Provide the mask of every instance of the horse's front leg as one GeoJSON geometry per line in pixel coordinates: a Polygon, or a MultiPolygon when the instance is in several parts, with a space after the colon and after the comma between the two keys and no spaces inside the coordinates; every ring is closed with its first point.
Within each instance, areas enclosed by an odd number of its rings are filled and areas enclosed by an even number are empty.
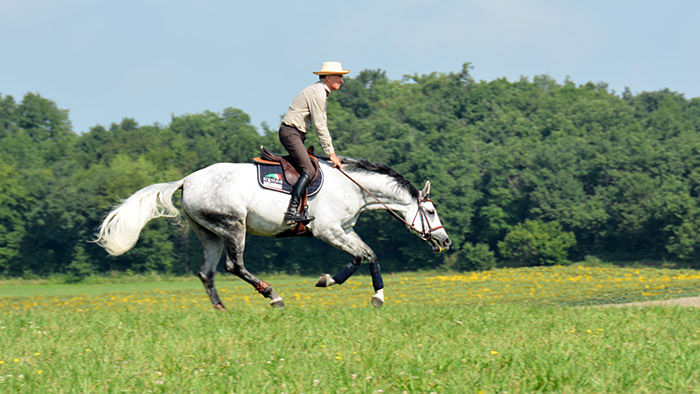
{"type": "Polygon", "coordinates": [[[357,271],[361,264],[363,258],[356,258],[351,262],[349,263],[335,275],[331,277],[329,274],[323,274],[316,283],[316,287],[327,287],[338,284],[338,285],[342,284],[357,271]]]}
{"type": "Polygon", "coordinates": [[[317,234],[316,237],[323,240],[329,244],[352,255],[354,259],[332,277],[328,274],[323,274],[315,285],[318,287],[326,287],[343,283],[356,272],[363,260],[368,260],[370,265],[370,271],[375,292],[371,300],[372,304],[378,307],[383,305],[384,301],[383,290],[384,286],[379,265],[377,256],[369,246],[365,244],[359,236],[352,230],[348,232],[341,229],[325,234],[317,234]]]}
{"type": "Polygon", "coordinates": [[[378,261],[372,261],[369,265],[372,279],[373,287],[376,293],[372,296],[371,303],[376,307],[381,307],[384,303],[384,296],[383,291],[384,285],[379,264],[378,261]]]}

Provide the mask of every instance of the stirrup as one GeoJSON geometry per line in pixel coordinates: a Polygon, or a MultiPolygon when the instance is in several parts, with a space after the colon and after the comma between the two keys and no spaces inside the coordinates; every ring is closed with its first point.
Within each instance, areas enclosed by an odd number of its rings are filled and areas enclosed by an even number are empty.
{"type": "Polygon", "coordinates": [[[287,212],[284,217],[285,223],[289,225],[292,225],[296,223],[308,224],[311,221],[315,219],[315,217],[314,216],[310,216],[304,215],[297,213],[291,213],[287,212]]]}

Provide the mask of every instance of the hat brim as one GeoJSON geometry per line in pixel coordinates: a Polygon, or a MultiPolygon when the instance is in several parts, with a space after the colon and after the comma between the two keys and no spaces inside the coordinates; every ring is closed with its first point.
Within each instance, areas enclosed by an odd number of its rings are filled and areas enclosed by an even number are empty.
{"type": "Polygon", "coordinates": [[[313,74],[318,75],[343,75],[351,72],[348,70],[342,69],[344,70],[336,71],[314,71],[313,74]]]}

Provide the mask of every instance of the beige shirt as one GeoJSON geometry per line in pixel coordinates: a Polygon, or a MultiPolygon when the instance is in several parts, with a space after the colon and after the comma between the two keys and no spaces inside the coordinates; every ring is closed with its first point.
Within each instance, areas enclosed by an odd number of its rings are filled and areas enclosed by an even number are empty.
{"type": "Polygon", "coordinates": [[[311,130],[312,122],[315,129],[324,152],[329,155],[334,154],[334,149],[329,131],[327,125],[327,98],[330,94],[330,90],[326,85],[324,81],[321,80],[303,89],[292,102],[282,121],[283,124],[295,127],[301,132],[306,133],[311,130]]]}

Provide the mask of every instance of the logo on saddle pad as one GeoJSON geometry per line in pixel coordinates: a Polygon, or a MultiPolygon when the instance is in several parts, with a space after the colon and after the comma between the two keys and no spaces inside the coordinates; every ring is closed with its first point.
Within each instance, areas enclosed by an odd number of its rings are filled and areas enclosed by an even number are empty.
{"type": "MultiPolygon", "coordinates": [[[[293,188],[283,176],[282,167],[278,165],[274,165],[264,164],[256,162],[258,183],[262,187],[266,189],[290,194],[293,188]]],[[[324,178],[322,170],[318,177],[307,189],[308,196],[313,196],[319,191],[323,184],[324,178]]]]}
{"type": "Polygon", "coordinates": [[[284,181],[282,175],[277,173],[270,173],[265,175],[261,179],[261,186],[271,189],[276,190],[282,190],[284,181]]]}

